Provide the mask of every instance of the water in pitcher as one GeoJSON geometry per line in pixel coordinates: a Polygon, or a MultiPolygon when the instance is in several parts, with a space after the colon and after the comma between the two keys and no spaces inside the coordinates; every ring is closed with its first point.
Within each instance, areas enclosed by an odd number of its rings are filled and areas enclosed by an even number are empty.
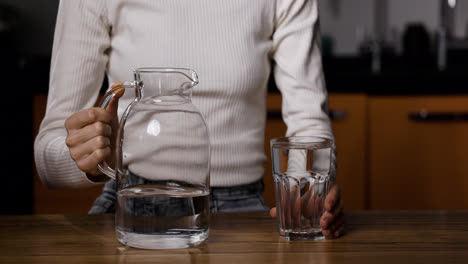
{"type": "Polygon", "coordinates": [[[132,247],[161,249],[193,247],[202,243],[208,237],[209,229],[209,192],[190,187],[177,187],[162,185],[138,185],[120,190],[117,194],[116,227],[117,238],[123,243],[132,247]]]}

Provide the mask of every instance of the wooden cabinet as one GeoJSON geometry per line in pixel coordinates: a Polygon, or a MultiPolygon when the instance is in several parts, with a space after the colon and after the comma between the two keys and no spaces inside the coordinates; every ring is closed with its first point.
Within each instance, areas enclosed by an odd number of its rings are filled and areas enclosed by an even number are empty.
{"type": "MultiPolygon", "coordinates": [[[[347,210],[371,209],[375,210],[398,209],[468,209],[468,197],[465,193],[468,188],[468,96],[369,96],[365,94],[337,94],[331,93],[329,98],[333,129],[336,137],[338,167],[337,172],[337,181],[340,185],[347,210]]],[[[76,190],[49,190],[43,185],[35,171],[34,180],[34,213],[87,213],[95,198],[101,193],[102,187],[76,190]]],[[[265,165],[265,187],[264,198],[270,207],[275,204],[269,142],[272,138],[284,136],[286,132],[286,127],[281,118],[281,96],[277,94],[269,94],[267,104],[269,114],[265,131],[265,152],[268,159],[265,165]]],[[[46,95],[36,95],[34,99],[34,133],[36,134],[45,112],[46,95]]]]}
{"type": "Polygon", "coordinates": [[[468,96],[429,96],[391,97],[369,97],[369,170],[368,201],[369,209],[468,209],[468,196],[466,192],[468,188],[468,96]]]}
{"type": "MultiPolygon", "coordinates": [[[[364,94],[330,94],[329,97],[331,118],[336,139],[337,151],[337,161],[338,165],[337,174],[337,181],[340,185],[347,210],[353,210],[365,209],[365,198],[366,146],[366,120],[367,116],[366,109],[366,100],[367,96],[364,94]]],[[[274,191],[269,143],[272,138],[284,136],[286,132],[286,127],[281,118],[281,96],[278,94],[271,94],[268,98],[268,102],[267,106],[269,113],[265,131],[265,150],[268,160],[265,166],[265,177],[264,175],[265,188],[264,197],[269,206],[274,206],[274,191]]]]}
{"type": "MultiPolygon", "coordinates": [[[[364,94],[343,94],[330,94],[329,98],[333,129],[336,137],[338,168],[337,169],[337,181],[340,185],[347,210],[366,209],[376,210],[423,209],[468,209],[468,197],[465,193],[468,188],[468,96],[368,96],[364,94]]],[[[272,112],[279,112],[268,120],[266,130],[265,149],[268,159],[265,169],[265,178],[266,190],[264,196],[269,205],[274,205],[274,195],[271,170],[269,139],[285,135],[286,128],[279,113],[281,106],[281,95],[273,95],[269,97],[268,109],[272,112]]]]}
{"type": "Polygon", "coordinates": [[[335,135],[337,154],[337,175],[336,179],[341,188],[346,210],[361,210],[365,209],[366,192],[365,186],[366,182],[366,170],[367,112],[367,96],[364,94],[329,94],[330,111],[333,129],[335,135]]]}

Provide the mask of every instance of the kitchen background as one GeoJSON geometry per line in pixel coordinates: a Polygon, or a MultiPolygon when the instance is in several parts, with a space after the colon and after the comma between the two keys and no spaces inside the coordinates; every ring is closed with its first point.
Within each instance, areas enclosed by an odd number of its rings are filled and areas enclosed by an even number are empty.
{"type": "MultiPolygon", "coordinates": [[[[468,188],[468,0],[319,0],[325,73],[330,99],[330,111],[338,149],[338,181],[341,185],[347,210],[432,209],[468,209],[468,197],[465,193],[468,188]]],[[[0,0],[0,69],[4,89],[2,134],[4,139],[3,172],[0,209],[1,214],[56,213],[85,213],[99,192],[99,188],[82,190],[48,190],[40,182],[34,170],[32,143],[43,115],[47,96],[49,66],[58,0],[0,0]]],[[[272,81],[269,89],[266,140],[285,134],[285,127],[280,117],[281,98],[272,81]]],[[[271,206],[274,202],[270,162],[265,167],[266,200],[271,206]]],[[[265,151],[269,154],[269,146],[265,143],[265,151]]]]}

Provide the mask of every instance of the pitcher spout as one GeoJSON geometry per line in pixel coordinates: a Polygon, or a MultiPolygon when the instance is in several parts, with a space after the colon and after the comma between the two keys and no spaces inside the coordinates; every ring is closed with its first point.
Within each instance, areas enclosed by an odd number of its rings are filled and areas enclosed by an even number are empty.
{"type": "Polygon", "coordinates": [[[196,72],[190,69],[182,68],[169,68],[147,67],[134,69],[134,74],[135,80],[139,83],[140,91],[139,97],[151,97],[172,96],[177,95],[191,99],[191,89],[199,83],[198,76],[196,72]]]}

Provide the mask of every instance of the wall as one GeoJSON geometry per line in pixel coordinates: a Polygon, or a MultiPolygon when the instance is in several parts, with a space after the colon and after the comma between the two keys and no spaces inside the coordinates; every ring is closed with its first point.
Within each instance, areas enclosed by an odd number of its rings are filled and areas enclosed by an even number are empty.
{"type": "Polygon", "coordinates": [[[460,38],[463,37],[467,37],[468,39],[468,0],[458,0],[457,3],[456,15],[455,22],[455,35],[460,38]]]}
{"type": "Polygon", "coordinates": [[[322,34],[330,35],[334,40],[334,50],[335,54],[349,54],[356,53],[359,44],[364,34],[374,32],[374,26],[373,16],[374,10],[374,0],[319,0],[319,4],[322,34]]]}
{"type": "Polygon", "coordinates": [[[20,11],[21,19],[19,27],[20,32],[18,38],[18,49],[22,54],[31,55],[50,55],[52,46],[55,23],[58,8],[59,0],[1,0],[2,4],[7,4],[16,8],[20,11]]]}
{"type": "Polygon", "coordinates": [[[389,0],[388,3],[388,25],[389,29],[394,29],[401,33],[405,31],[406,24],[416,22],[423,23],[430,32],[434,32],[438,27],[440,23],[440,0],[389,0]]]}
{"type": "MultiPolygon", "coordinates": [[[[375,12],[376,4],[384,0],[319,0],[322,33],[332,36],[334,40],[334,50],[337,55],[356,54],[359,43],[365,34],[372,34],[375,30],[375,12]]],[[[59,0],[1,0],[4,4],[9,4],[19,9],[24,20],[21,25],[22,30],[19,41],[19,48],[23,53],[35,55],[48,55],[52,45],[56,14],[58,7],[59,0]]],[[[401,34],[407,22],[422,21],[432,33],[439,24],[439,16],[440,0],[386,0],[387,14],[386,28],[401,34]]],[[[455,32],[458,37],[467,36],[468,24],[468,0],[458,0],[456,13],[455,32]]]]}
{"type": "MultiPolygon", "coordinates": [[[[338,55],[349,55],[356,54],[358,46],[364,35],[373,34],[380,29],[386,29],[385,36],[386,40],[396,42],[400,41],[407,23],[418,22],[424,24],[429,32],[433,34],[440,25],[440,10],[441,0],[319,0],[322,33],[329,35],[335,40],[334,53],[338,55]],[[381,21],[382,18],[376,15],[376,8],[383,8],[386,9],[377,11],[386,13],[385,18],[381,21]]],[[[455,32],[457,37],[468,37],[468,0],[458,0],[456,9],[455,32]]]]}

